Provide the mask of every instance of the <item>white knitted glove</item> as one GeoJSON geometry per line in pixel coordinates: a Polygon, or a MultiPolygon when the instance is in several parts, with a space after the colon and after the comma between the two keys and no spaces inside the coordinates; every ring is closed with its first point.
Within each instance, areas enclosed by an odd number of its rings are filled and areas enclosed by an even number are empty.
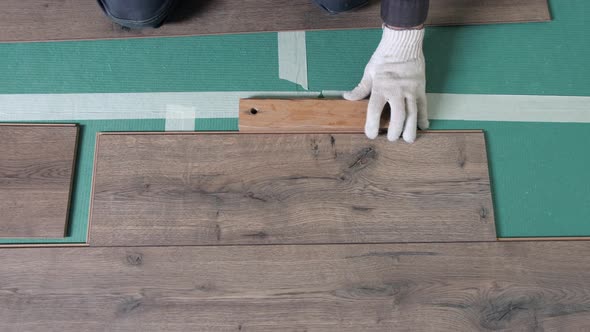
{"type": "Polygon", "coordinates": [[[365,127],[365,133],[369,139],[377,138],[381,114],[385,104],[389,103],[391,110],[391,117],[387,136],[390,141],[395,141],[403,134],[403,139],[410,143],[415,141],[417,126],[426,130],[429,126],[425,89],[425,64],[422,49],[424,29],[416,30],[396,30],[384,27],[381,41],[365,69],[362,80],[354,90],[344,93],[343,98],[350,100],[361,100],[370,94],[365,127]]]}

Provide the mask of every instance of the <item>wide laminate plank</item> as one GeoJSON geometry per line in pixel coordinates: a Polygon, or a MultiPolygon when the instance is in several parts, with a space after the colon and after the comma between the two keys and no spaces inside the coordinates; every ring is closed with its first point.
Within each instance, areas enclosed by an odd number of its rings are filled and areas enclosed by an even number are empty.
{"type": "Polygon", "coordinates": [[[65,236],[76,147],[78,128],[74,125],[14,125],[0,124],[0,237],[11,238],[32,238],[39,237],[56,238],[65,236]]]}
{"type": "Polygon", "coordinates": [[[392,143],[381,137],[372,142],[362,134],[166,134],[116,133],[98,135],[90,232],[90,244],[99,246],[252,244],[355,243],[450,241],[494,241],[496,237],[484,136],[482,132],[432,132],[422,134],[415,144],[392,143]]]}
{"type": "Polygon", "coordinates": [[[326,331],[587,331],[590,327],[590,242],[489,242],[454,244],[415,244],[181,247],[16,249],[0,251],[0,331],[326,331]]]}
{"type": "MultiPolygon", "coordinates": [[[[95,1],[61,0],[1,0],[0,5],[0,42],[95,39],[192,35],[254,32],[297,30],[347,29],[356,28],[376,28],[381,26],[380,5],[379,1],[373,1],[359,10],[339,15],[329,15],[312,4],[312,0],[235,0],[181,1],[168,23],[157,29],[131,30],[121,28],[107,19],[95,1]]],[[[550,20],[550,16],[546,0],[432,0],[427,24],[436,25],[445,25],[540,21],[550,20]]]]}

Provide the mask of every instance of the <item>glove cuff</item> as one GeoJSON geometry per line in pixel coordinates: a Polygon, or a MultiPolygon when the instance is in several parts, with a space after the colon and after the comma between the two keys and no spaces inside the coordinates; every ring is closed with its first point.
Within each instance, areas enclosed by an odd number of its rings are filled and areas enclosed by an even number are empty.
{"type": "Polygon", "coordinates": [[[402,62],[411,60],[422,56],[422,49],[424,34],[424,29],[398,30],[389,28],[385,26],[383,28],[383,33],[381,41],[375,53],[376,56],[384,57],[397,62],[402,62]]]}

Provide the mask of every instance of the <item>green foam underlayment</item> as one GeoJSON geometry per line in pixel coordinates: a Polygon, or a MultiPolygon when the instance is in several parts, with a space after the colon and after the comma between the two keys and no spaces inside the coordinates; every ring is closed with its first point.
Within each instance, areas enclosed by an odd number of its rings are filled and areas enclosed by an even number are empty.
{"type": "Polygon", "coordinates": [[[5,73],[0,78],[0,93],[77,93],[118,92],[217,91],[252,91],[295,90],[297,84],[278,79],[278,51],[276,33],[257,34],[116,40],[6,44],[0,44],[0,72],[5,73]]]}
{"type": "Polygon", "coordinates": [[[498,237],[559,236],[590,236],[590,158],[587,145],[590,140],[590,124],[497,122],[456,121],[431,121],[433,129],[485,129],[496,222],[498,237]]]}
{"type": "MultiPolygon", "coordinates": [[[[277,38],[275,33],[256,34],[115,40],[11,44],[0,44],[0,93],[72,93],[97,92],[209,91],[277,91],[301,89],[297,84],[278,79],[278,61],[277,38]]],[[[425,40],[425,51],[427,62],[428,91],[440,93],[531,94],[550,95],[588,95],[590,88],[590,23],[590,0],[550,0],[553,22],[428,28],[425,40]]],[[[350,89],[357,84],[366,63],[379,41],[380,29],[343,31],[315,31],[306,33],[309,89],[313,91],[350,89]]]]}
{"type": "MultiPolygon", "coordinates": [[[[575,96],[586,96],[590,94],[590,0],[550,0],[553,21],[549,22],[451,27],[430,27],[426,29],[424,48],[427,65],[427,91],[437,93],[562,95],[575,96]]],[[[309,90],[346,90],[355,86],[362,75],[362,70],[380,39],[380,30],[358,30],[345,32],[339,31],[320,31],[307,33],[308,67],[309,90]]]]}
{"type": "MultiPolygon", "coordinates": [[[[302,89],[295,84],[278,78],[277,38],[275,33],[238,35],[44,43],[0,44],[0,94],[195,91],[295,91],[302,89]]],[[[590,49],[589,32],[590,0],[550,0],[553,22],[542,23],[427,28],[426,45],[428,92],[445,93],[521,94],[590,96],[590,49]]],[[[432,121],[434,129],[486,129],[498,235],[504,237],[535,236],[590,236],[590,154],[587,146],[590,141],[590,124],[432,121]]],[[[321,31],[307,32],[308,74],[310,90],[346,90],[357,84],[366,63],[379,40],[380,30],[321,31]]],[[[82,128],[72,204],[69,236],[64,239],[1,239],[0,243],[83,242],[86,236],[95,136],[98,131],[163,131],[165,126],[164,118],[159,120],[76,121],[82,128]]],[[[196,119],[196,130],[237,130],[237,118],[225,119],[196,119]]]]}

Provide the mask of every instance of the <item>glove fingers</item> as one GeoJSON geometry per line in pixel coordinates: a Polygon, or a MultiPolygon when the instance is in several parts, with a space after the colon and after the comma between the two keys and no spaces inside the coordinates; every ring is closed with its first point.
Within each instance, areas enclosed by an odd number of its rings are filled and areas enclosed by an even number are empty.
{"type": "Polygon", "coordinates": [[[417,99],[416,101],[417,103],[418,126],[420,129],[425,130],[429,128],[429,122],[427,108],[427,99],[425,93],[421,93],[417,99]]]}
{"type": "Polygon", "coordinates": [[[404,124],[405,115],[405,103],[403,97],[396,97],[389,100],[389,104],[391,109],[391,117],[389,125],[388,133],[387,137],[389,141],[396,141],[400,136],[402,132],[404,124]]]}
{"type": "Polygon", "coordinates": [[[344,99],[356,101],[357,100],[361,100],[365,98],[370,94],[372,87],[372,80],[368,74],[364,74],[364,75],[360,83],[351,91],[346,92],[342,95],[344,99]]]}
{"type": "Polygon", "coordinates": [[[385,105],[387,101],[382,95],[378,94],[371,94],[368,106],[365,127],[365,133],[368,138],[373,139],[378,136],[381,114],[385,105]]]}
{"type": "Polygon", "coordinates": [[[407,115],[403,132],[403,140],[409,143],[413,143],[416,140],[417,122],[418,111],[417,106],[417,99],[407,98],[406,99],[407,115]]]}

